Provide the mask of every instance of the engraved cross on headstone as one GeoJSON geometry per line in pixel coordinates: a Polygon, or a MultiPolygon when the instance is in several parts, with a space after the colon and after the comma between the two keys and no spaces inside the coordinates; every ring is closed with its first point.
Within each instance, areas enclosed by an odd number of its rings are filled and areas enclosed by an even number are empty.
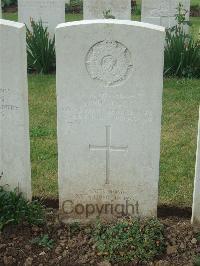
{"type": "Polygon", "coordinates": [[[106,180],[105,184],[110,184],[110,152],[113,151],[119,152],[126,151],[128,150],[128,146],[121,147],[116,146],[112,146],[111,143],[111,126],[106,126],[106,144],[105,146],[89,145],[89,149],[92,151],[100,151],[105,150],[106,152],[106,180]]]}

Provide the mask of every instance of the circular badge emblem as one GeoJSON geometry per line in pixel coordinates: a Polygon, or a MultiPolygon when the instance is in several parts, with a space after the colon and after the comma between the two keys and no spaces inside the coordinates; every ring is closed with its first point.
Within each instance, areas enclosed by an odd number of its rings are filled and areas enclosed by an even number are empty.
{"type": "Polygon", "coordinates": [[[118,85],[128,78],[131,72],[133,67],[132,62],[131,55],[128,49],[122,43],[115,41],[110,41],[106,40],[97,43],[91,47],[87,54],[86,59],[86,67],[89,74],[92,79],[101,81],[107,86],[116,86],[118,85]]]}

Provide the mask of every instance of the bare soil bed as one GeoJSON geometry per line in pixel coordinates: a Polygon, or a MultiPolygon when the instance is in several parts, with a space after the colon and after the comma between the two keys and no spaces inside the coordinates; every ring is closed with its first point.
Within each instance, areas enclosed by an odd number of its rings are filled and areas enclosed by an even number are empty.
{"type": "MultiPolygon", "coordinates": [[[[47,218],[47,223],[41,227],[24,225],[18,226],[7,226],[0,235],[0,265],[23,265],[27,266],[34,265],[40,266],[47,265],[87,265],[110,266],[109,262],[104,260],[95,250],[94,243],[91,236],[92,225],[82,226],[78,228],[60,223],[56,211],[52,209],[48,209],[47,218]],[[53,247],[48,249],[47,247],[40,246],[32,243],[32,240],[41,235],[48,235],[54,242],[53,247]]],[[[193,265],[193,260],[200,252],[200,244],[198,234],[193,231],[188,218],[173,217],[158,219],[165,225],[166,250],[162,257],[158,258],[154,261],[147,264],[137,262],[126,264],[127,265],[163,265],[167,266],[176,265],[193,265]]],[[[121,264],[111,264],[117,266],[121,264]]]]}

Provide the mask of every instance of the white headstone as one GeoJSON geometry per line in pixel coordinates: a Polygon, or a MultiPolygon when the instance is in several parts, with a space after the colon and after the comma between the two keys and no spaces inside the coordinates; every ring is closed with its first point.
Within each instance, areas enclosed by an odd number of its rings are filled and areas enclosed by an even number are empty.
{"type": "Polygon", "coordinates": [[[31,179],[30,156],[29,129],[28,100],[27,69],[26,44],[25,29],[24,24],[4,20],[0,20],[0,177],[0,186],[8,184],[10,189],[18,188],[29,200],[31,197],[31,179]]]}
{"type": "Polygon", "coordinates": [[[30,29],[31,23],[31,19],[38,22],[40,20],[42,20],[44,26],[47,27],[51,35],[55,34],[55,29],[58,24],[61,23],[65,22],[65,0],[18,0],[18,18],[19,22],[25,23],[30,29]]]}
{"type": "Polygon", "coordinates": [[[170,28],[176,25],[175,15],[178,13],[177,9],[179,5],[179,3],[183,4],[183,8],[188,11],[186,15],[186,20],[190,21],[189,20],[190,10],[190,0],[142,0],[142,6],[141,21],[147,23],[149,23],[162,26],[168,28],[170,28]]]}
{"type": "Polygon", "coordinates": [[[92,19],[101,19],[105,18],[105,13],[108,12],[108,16],[109,14],[113,16],[117,19],[127,20],[131,20],[131,0],[83,0],[83,15],[85,20],[92,19]]]}
{"type": "Polygon", "coordinates": [[[199,118],[198,131],[197,144],[196,161],[195,174],[194,187],[193,200],[192,217],[192,223],[194,227],[200,228],[200,108],[199,111],[199,118]]]}
{"type": "Polygon", "coordinates": [[[69,221],[79,219],[84,221],[93,219],[97,216],[108,218],[122,216],[122,212],[134,216],[155,216],[157,211],[159,168],[163,75],[164,28],[159,26],[147,25],[137,22],[117,20],[90,20],[85,21],[62,24],[57,27],[56,34],[57,72],[58,135],[59,173],[59,191],[60,207],[62,219],[69,221]]]}

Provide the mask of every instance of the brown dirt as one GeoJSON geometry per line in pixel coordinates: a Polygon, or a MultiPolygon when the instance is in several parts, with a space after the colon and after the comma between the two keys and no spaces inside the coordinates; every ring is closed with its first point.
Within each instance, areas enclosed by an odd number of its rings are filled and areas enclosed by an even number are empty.
{"type": "MultiPolygon", "coordinates": [[[[103,261],[103,259],[97,255],[94,249],[94,244],[91,239],[90,235],[91,229],[91,225],[82,226],[80,230],[73,230],[67,225],[60,224],[57,218],[57,212],[51,208],[47,214],[47,224],[41,227],[24,225],[22,226],[7,226],[0,235],[0,266],[5,265],[23,265],[28,266],[35,265],[39,266],[50,265],[75,265],[88,265],[111,266],[110,262],[103,261]],[[48,249],[31,243],[31,239],[44,234],[48,234],[50,238],[54,240],[54,245],[52,249],[48,249]]],[[[163,265],[167,266],[180,265],[182,266],[187,265],[193,265],[192,262],[195,256],[200,253],[200,242],[197,241],[197,235],[192,230],[189,219],[172,217],[170,218],[163,218],[159,220],[165,225],[166,251],[162,257],[147,265],[152,265],[159,266],[163,265]]],[[[136,265],[134,264],[126,264],[129,265],[136,265]]],[[[120,264],[115,264],[116,266],[120,264]]]]}

